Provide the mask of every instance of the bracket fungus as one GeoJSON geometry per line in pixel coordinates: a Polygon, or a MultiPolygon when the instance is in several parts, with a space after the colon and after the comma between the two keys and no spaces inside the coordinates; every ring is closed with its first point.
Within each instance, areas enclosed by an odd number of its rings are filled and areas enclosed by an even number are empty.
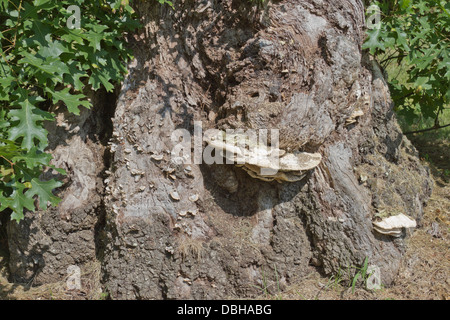
{"type": "Polygon", "coordinates": [[[373,226],[376,231],[382,234],[390,235],[396,237],[400,237],[402,234],[402,228],[415,228],[417,224],[415,220],[401,213],[400,214],[382,219],[381,221],[373,221],[373,226]]]}
{"type": "Polygon", "coordinates": [[[358,118],[364,115],[364,112],[358,109],[354,111],[353,111],[349,118],[347,118],[345,122],[345,126],[347,126],[356,122],[358,118]]]}
{"type": "Polygon", "coordinates": [[[284,181],[291,182],[299,181],[306,176],[307,171],[311,170],[320,164],[322,157],[319,153],[310,153],[302,152],[290,153],[275,147],[268,146],[262,143],[258,143],[254,137],[245,133],[233,133],[231,134],[215,129],[207,132],[204,137],[204,141],[226,158],[227,163],[232,163],[246,171],[251,177],[265,181],[276,181],[280,183],[284,181]]]}

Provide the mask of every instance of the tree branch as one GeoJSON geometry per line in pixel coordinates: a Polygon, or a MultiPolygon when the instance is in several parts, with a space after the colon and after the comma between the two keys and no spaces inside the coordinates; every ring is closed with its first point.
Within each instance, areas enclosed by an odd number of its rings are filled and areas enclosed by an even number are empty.
{"type": "Polygon", "coordinates": [[[424,129],[413,131],[404,132],[405,135],[418,133],[429,132],[427,131],[437,130],[443,128],[448,127],[450,126],[450,122],[449,124],[443,125],[436,125],[430,128],[424,129]]]}
{"type": "Polygon", "coordinates": [[[380,64],[383,64],[388,61],[394,59],[402,57],[406,57],[408,55],[404,54],[403,55],[391,56],[387,58],[380,62],[380,64]]]}

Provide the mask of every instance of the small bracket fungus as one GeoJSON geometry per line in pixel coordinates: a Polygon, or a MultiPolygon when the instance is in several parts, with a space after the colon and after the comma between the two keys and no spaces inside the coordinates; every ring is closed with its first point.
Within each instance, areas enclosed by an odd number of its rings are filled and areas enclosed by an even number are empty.
{"type": "Polygon", "coordinates": [[[198,201],[199,197],[198,194],[194,194],[190,196],[189,195],[189,200],[192,202],[194,202],[198,201]]]}
{"type": "Polygon", "coordinates": [[[160,161],[165,157],[161,154],[152,154],[150,157],[155,160],[158,161],[160,161]]]}
{"type": "Polygon", "coordinates": [[[416,228],[416,221],[401,213],[397,215],[385,218],[380,221],[373,221],[373,226],[376,231],[382,234],[390,235],[396,237],[400,237],[402,234],[402,228],[416,228]]]}
{"type": "Polygon", "coordinates": [[[178,201],[180,200],[180,197],[177,191],[172,191],[170,194],[170,196],[173,200],[178,201]]]}
{"type": "Polygon", "coordinates": [[[319,153],[308,153],[304,152],[290,153],[280,149],[256,142],[256,138],[244,133],[237,133],[229,134],[219,130],[209,130],[208,134],[205,134],[204,140],[224,157],[225,157],[228,163],[232,163],[246,171],[251,177],[265,181],[276,181],[280,183],[284,181],[291,182],[299,181],[305,177],[306,171],[311,170],[320,164],[322,158],[319,153]]]}
{"type": "Polygon", "coordinates": [[[356,122],[358,118],[364,115],[364,112],[358,109],[354,111],[353,111],[349,118],[346,119],[345,126],[347,126],[356,122]]]}

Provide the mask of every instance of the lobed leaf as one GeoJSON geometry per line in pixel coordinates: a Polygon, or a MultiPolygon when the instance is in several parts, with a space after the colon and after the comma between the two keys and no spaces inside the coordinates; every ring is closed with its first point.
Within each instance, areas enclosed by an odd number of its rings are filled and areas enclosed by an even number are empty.
{"type": "Polygon", "coordinates": [[[9,115],[12,121],[15,122],[9,131],[9,140],[17,141],[22,138],[21,146],[29,150],[33,148],[36,144],[41,151],[48,145],[47,136],[47,131],[43,128],[42,123],[44,120],[48,120],[53,118],[50,114],[41,110],[34,106],[36,102],[45,100],[39,97],[32,97],[24,96],[16,103],[22,107],[19,109],[10,110],[9,115]]]}
{"type": "Polygon", "coordinates": [[[39,197],[39,207],[46,210],[48,201],[51,205],[55,206],[62,200],[53,194],[53,189],[60,187],[62,184],[62,182],[53,179],[48,181],[41,181],[35,177],[31,181],[32,188],[25,192],[25,196],[29,198],[35,195],[39,197]]]}

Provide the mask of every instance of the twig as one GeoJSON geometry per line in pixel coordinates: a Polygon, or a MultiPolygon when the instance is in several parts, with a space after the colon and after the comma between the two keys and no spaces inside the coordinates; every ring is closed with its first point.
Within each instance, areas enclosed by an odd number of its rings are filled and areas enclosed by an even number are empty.
{"type": "Polygon", "coordinates": [[[392,98],[396,101],[407,98],[408,97],[414,94],[414,92],[410,92],[408,93],[403,96],[398,98],[394,97],[392,98]]]}
{"type": "Polygon", "coordinates": [[[407,56],[408,55],[404,54],[403,55],[391,56],[387,58],[380,62],[380,64],[383,64],[388,61],[394,59],[399,58],[403,57],[402,58],[407,56]]]}
{"type": "Polygon", "coordinates": [[[14,172],[14,165],[15,163],[9,160],[5,157],[1,155],[0,154],[0,158],[2,158],[7,161],[10,165],[13,172],[14,172]]]}

